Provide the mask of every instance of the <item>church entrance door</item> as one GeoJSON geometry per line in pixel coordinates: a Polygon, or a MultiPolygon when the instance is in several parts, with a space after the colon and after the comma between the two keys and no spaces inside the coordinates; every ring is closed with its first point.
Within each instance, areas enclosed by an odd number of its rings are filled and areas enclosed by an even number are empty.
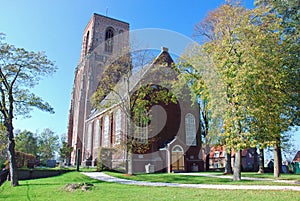
{"type": "Polygon", "coordinates": [[[184,171],[185,167],[184,169],[184,155],[183,148],[181,146],[177,145],[173,147],[172,152],[172,171],[178,172],[180,171],[184,171]]]}

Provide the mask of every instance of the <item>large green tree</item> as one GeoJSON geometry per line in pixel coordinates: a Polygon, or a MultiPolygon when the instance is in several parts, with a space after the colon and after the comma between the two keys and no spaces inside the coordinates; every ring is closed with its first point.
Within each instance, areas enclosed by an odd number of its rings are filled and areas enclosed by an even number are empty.
{"type": "Polygon", "coordinates": [[[61,160],[63,160],[64,161],[66,165],[70,165],[70,160],[71,154],[73,150],[73,148],[66,140],[66,138],[64,134],[63,137],[61,139],[61,145],[59,150],[60,152],[60,156],[61,160]]]}
{"type": "MultiPolygon", "coordinates": [[[[183,54],[180,58],[180,62],[176,66],[176,70],[179,71],[178,78],[173,84],[173,88],[177,95],[184,96],[188,96],[184,98],[188,98],[191,97],[193,104],[198,104],[200,109],[200,120],[201,134],[202,142],[205,147],[206,163],[206,171],[210,170],[209,169],[209,159],[210,151],[212,144],[217,144],[219,139],[216,133],[220,133],[222,119],[215,115],[213,117],[211,110],[212,106],[210,96],[211,91],[208,86],[214,84],[215,87],[217,82],[212,83],[215,79],[209,76],[208,73],[203,72],[203,69],[211,68],[211,64],[207,62],[205,55],[201,52],[193,49],[199,53],[199,57],[192,57],[188,54],[183,54]],[[182,92],[187,86],[190,93],[182,94],[182,92]]],[[[227,173],[231,173],[231,167],[228,167],[226,172],[227,173]]]]}
{"type": "MultiPolygon", "coordinates": [[[[223,127],[221,138],[227,147],[234,149],[236,154],[235,159],[234,175],[233,180],[240,180],[240,168],[241,159],[240,150],[249,147],[253,147],[259,145],[260,147],[273,146],[275,150],[280,150],[280,141],[282,137],[282,133],[288,129],[292,122],[296,122],[299,103],[296,99],[298,91],[292,81],[297,82],[297,72],[294,65],[288,65],[287,59],[291,53],[284,51],[288,46],[283,34],[285,30],[282,27],[282,19],[277,15],[270,11],[271,8],[267,6],[259,6],[252,10],[246,9],[238,5],[229,4],[225,4],[208,14],[207,18],[197,25],[197,33],[201,36],[207,37],[202,45],[193,49],[192,53],[186,54],[191,56],[192,65],[200,68],[199,72],[203,75],[211,73],[216,74],[217,78],[221,80],[221,84],[218,88],[222,89],[219,93],[215,93],[214,87],[219,85],[212,85],[207,75],[204,80],[208,88],[211,105],[214,105],[211,110],[213,114],[222,111],[223,127]],[[208,65],[214,70],[210,71],[204,68],[208,67],[205,63],[210,63],[209,60],[213,61],[215,65],[208,65]],[[202,58],[208,56],[208,61],[204,62],[202,58]],[[216,103],[222,101],[222,105],[216,103]]],[[[275,154],[275,162],[280,157],[275,154]]],[[[273,176],[280,176],[276,174],[273,176]]]]}
{"type": "Polygon", "coordinates": [[[54,154],[59,151],[59,138],[51,129],[47,128],[46,128],[39,134],[38,139],[38,154],[41,160],[44,161],[48,160],[49,159],[54,159],[52,158],[56,155],[54,154]]]}
{"type": "Polygon", "coordinates": [[[211,107],[212,116],[218,117],[223,128],[220,131],[219,141],[227,146],[229,154],[231,149],[234,149],[236,154],[235,158],[234,175],[233,180],[240,180],[241,154],[240,150],[245,149],[246,145],[248,133],[246,127],[247,118],[244,111],[246,110],[243,100],[245,100],[245,95],[242,91],[243,83],[243,77],[241,73],[245,70],[245,63],[242,57],[243,55],[242,43],[239,37],[242,28],[247,25],[247,19],[248,10],[235,5],[225,4],[218,8],[214,11],[210,12],[206,18],[196,26],[196,34],[201,37],[205,37],[204,43],[199,47],[192,51],[196,52],[195,56],[197,62],[193,62],[193,66],[197,66],[199,72],[203,75],[205,83],[209,91],[209,99],[211,107]]]}
{"type": "Polygon", "coordinates": [[[33,107],[49,112],[53,112],[53,108],[48,103],[43,101],[41,98],[30,92],[30,89],[36,85],[42,77],[52,74],[56,69],[52,61],[51,62],[43,52],[36,52],[28,51],[23,48],[18,48],[13,45],[5,43],[3,33],[0,37],[0,92],[1,96],[0,101],[0,111],[3,124],[6,130],[6,134],[8,141],[8,150],[11,184],[13,186],[18,186],[18,181],[16,172],[15,149],[15,140],[13,122],[15,115],[23,115],[28,116],[29,112],[33,107]]]}
{"type": "Polygon", "coordinates": [[[25,130],[17,134],[16,135],[15,142],[16,140],[16,145],[15,149],[18,151],[25,152],[23,153],[31,154],[35,156],[37,156],[38,150],[37,139],[32,132],[25,130]]]}
{"type": "Polygon", "coordinates": [[[276,145],[274,148],[274,156],[275,160],[274,169],[274,176],[277,177],[279,176],[281,160],[281,148],[285,149],[287,137],[290,133],[283,133],[287,131],[286,127],[292,127],[300,124],[300,50],[300,11],[300,0],[287,0],[283,1],[271,0],[255,0],[257,7],[268,9],[265,14],[276,16],[280,25],[276,32],[280,34],[280,44],[281,48],[272,49],[279,61],[276,64],[279,68],[284,69],[285,77],[284,82],[280,83],[281,89],[283,93],[287,94],[285,104],[285,108],[284,113],[280,116],[284,123],[285,121],[285,126],[280,131],[281,135],[277,137],[276,145]]]}

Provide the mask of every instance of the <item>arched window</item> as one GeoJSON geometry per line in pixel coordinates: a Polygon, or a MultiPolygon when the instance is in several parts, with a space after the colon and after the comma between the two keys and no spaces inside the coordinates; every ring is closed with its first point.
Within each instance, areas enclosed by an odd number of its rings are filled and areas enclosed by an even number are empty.
{"type": "Polygon", "coordinates": [[[181,146],[177,145],[173,147],[172,152],[183,152],[183,148],[181,146]]]}
{"type": "Polygon", "coordinates": [[[114,33],[112,29],[113,28],[108,28],[105,33],[105,51],[109,53],[112,53],[113,49],[113,41],[114,33]]]}
{"type": "Polygon", "coordinates": [[[103,136],[103,145],[104,147],[108,147],[109,145],[109,135],[110,125],[109,116],[105,116],[104,121],[103,136]]]}
{"type": "Polygon", "coordinates": [[[196,132],[195,117],[190,113],[188,113],[185,117],[185,122],[186,138],[186,145],[191,146],[195,146],[197,145],[196,140],[196,132]]]}
{"type": "Polygon", "coordinates": [[[115,142],[113,143],[118,144],[120,144],[121,138],[121,134],[122,122],[122,118],[121,109],[119,109],[116,111],[115,118],[115,142]]]}

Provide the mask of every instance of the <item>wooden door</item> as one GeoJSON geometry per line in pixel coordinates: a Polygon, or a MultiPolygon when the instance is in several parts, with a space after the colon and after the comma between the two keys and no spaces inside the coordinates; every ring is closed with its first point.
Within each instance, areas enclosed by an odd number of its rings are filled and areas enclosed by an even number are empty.
{"type": "Polygon", "coordinates": [[[172,151],[172,171],[183,171],[185,170],[184,165],[184,156],[183,152],[184,153],[182,148],[178,146],[175,146],[172,151]]]}

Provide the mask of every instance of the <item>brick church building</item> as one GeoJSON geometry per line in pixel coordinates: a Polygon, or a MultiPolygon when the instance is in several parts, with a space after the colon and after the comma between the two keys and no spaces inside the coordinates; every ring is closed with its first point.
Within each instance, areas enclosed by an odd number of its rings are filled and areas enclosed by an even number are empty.
{"type": "Polygon", "coordinates": [[[128,136],[133,136],[135,140],[135,149],[133,149],[133,172],[146,172],[145,166],[151,167],[151,171],[159,172],[194,171],[203,171],[203,163],[201,151],[201,143],[199,125],[199,108],[191,104],[189,93],[185,87],[182,92],[186,95],[177,95],[176,101],[167,103],[159,102],[153,103],[149,111],[150,123],[135,125],[133,129],[129,129],[128,116],[124,103],[126,95],[135,93],[140,90],[142,85],[147,85],[158,90],[164,88],[163,83],[149,79],[155,71],[162,75],[171,74],[174,62],[167,48],[163,48],[154,60],[135,73],[130,74],[127,80],[123,79],[115,80],[116,90],[108,93],[100,103],[104,107],[94,108],[91,103],[91,98],[98,87],[102,87],[99,81],[104,80],[104,70],[110,68],[111,60],[125,48],[129,47],[129,24],[121,21],[97,14],[94,14],[84,30],[80,60],[76,69],[70,107],[67,139],[69,144],[73,147],[70,163],[74,165],[78,161],[83,165],[96,165],[100,147],[112,150],[106,165],[115,170],[126,171],[128,166],[128,136]],[[112,99],[117,100],[112,104],[106,104],[112,99]]]}

